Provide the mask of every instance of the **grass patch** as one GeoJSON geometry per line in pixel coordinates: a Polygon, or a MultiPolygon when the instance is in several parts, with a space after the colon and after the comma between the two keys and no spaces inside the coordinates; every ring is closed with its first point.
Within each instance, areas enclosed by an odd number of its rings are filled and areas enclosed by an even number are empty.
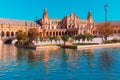
{"type": "Polygon", "coordinates": [[[86,45],[94,45],[99,43],[76,43],[72,45],[76,46],[80,46],[81,44],[81,46],[86,45]]]}
{"type": "Polygon", "coordinates": [[[77,49],[77,46],[73,45],[61,45],[61,48],[66,48],[73,49],[77,49]]]}
{"type": "Polygon", "coordinates": [[[40,45],[43,46],[61,46],[58,44],[46,44],[44,45],[40,45]]]}
{"type": "Polygon", "coordinates": [[[120,43],[120,40],[116,39],[112,39],[114,40],[110,40],[104,41],[105,44],[110,43],[120,43]]]}

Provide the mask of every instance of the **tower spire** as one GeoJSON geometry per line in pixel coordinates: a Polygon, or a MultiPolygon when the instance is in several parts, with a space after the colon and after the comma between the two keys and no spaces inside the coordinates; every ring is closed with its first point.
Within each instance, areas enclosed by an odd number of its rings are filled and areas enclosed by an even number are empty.
{"type": "Polygon", "coordinates": [[[90,10],[89,9],[88,14],[87,20],[88,19],[92,18],[92,15],[90,10]]]}
{"type": "Polygon", "coordinates": [[[48,9],[44,8],[43,18],[48,18],[48,15],[47,10],[48,9]]]}
{"type": "Polygon", "coordinates": [[[93,23],[93,20],[92,15],[90,10],[89,9],[87,18],[89,22],[93,23]]]}

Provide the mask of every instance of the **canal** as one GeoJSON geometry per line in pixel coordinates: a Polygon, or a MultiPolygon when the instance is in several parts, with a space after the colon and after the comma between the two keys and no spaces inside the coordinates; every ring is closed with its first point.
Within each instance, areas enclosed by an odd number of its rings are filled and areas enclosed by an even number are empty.
{"type": "Polygon", "coordinates": [[[0,80],[119,80],[120,78],[120,48],[111,48],[101,49],[85,50],[67,49],[49,49],[37,51],[28,49],[18,48],[12,45],[0,45],[0,80]]]}

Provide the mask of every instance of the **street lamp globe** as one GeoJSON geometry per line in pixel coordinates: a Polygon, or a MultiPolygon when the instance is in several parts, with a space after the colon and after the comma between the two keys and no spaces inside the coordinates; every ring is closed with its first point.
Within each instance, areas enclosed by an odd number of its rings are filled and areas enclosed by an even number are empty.
{"type": "Polygon", "coordinates": [[[108,6],[106,3],[104,6],[105,11],[106,9],[107,11],[108,6]]]}

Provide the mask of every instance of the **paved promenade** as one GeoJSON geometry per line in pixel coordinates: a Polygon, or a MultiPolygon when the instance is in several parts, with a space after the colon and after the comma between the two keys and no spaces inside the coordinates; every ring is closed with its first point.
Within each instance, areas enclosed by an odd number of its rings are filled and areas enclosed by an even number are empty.
{"type": "Polygon", "coordinates": [[[79,50],[90,49],[103,48],[109,48],[116,47],[120,47],[120,43],[112,43],[110,44],[103,44],[93,45],[89,45],[77,46],[78,51],[79,50]]]}

